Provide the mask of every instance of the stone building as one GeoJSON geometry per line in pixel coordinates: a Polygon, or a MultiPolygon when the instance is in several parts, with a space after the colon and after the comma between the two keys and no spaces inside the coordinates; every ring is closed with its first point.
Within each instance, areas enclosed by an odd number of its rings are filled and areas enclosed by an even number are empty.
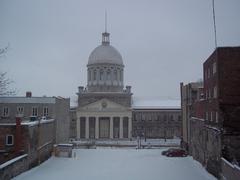
{"type": "Polygon", "coordinates": [[[132,104],[133,112],[133,137],[142,136],[145,138],[163,138],[167,139],[172,138],[181,137],[181,113],[180,102],[176,100],[159,100],[155,98],[153,99],[141,99],[133,98],[133,106],[132,104]]]}
{"type": "Polygon", "coordinates": [[[124,66],[121,54],[112,46],[110,44],[109,33],[105,32],[102,35],[102,44],[95,48],[91,53],[88,60],[87,69],[87,87],[80,86],[78,90],[78,106],[76,109],[76,135],[77,139],[84,138],[88,139],[91,138],[96,139],[131,138],[132,122],[131,99],[132,95],[130,86],[126,86],[124,90],[124,66]]]}
{"type": "Polygon", "coordinates": [[[29,121],[30,118],[38,119],[43,117],[47,119],[54,119],[55,121],[54,125],[55,131],[54,129],[55,135],[55,143],[59,143],[68,141],[69,137],[69,119],[70,99],[59,97],[32,97],[31,92],[27,92],[25,97],[0,97],[0,123],[10,123],[15,122],[16,115],[17,116],[21,117],[22,121],[29,121]]]}
{"type": "Polygon", "coordinates": [[[181,119],[180,110],[180,105],[168,107],[166,107],[165,101],[161,101],[161,107],[150,104],[146,107],[142,108],[139,102],[132,99],[131,85],[124,88],[124,66],[121,54],[112,46],[110,44],[109,33],[102,33],[102,44],[94,49],[90,54],[87,65],[87,87],[80,86],[78,89],[78,106],[70,109],[70,138],[75,139],[128,139],[133,136],[136,137],[140,132],[145,134],[145,138],[167,138],[180,137],[181,128],[180,123],[181,119]]]}
{"type": "Polygon", "coordinates": [[[24,154],[28,154],[28,165],[26,166],[32,167],[42,162],[51,156],[52,151],[55,138],[54,127],[54,119],[43,119],[35,121],[23,120],[22,122],[21,118],[16,118],[15,122],[1,123],[0,124],[0,164],[1,164],[13,158],[24,154]]]}
{"type": "Polygon", "coordinates": [[[203,89],[203,83],[201,82],[194,82],[184,85],[182,82],[180,85],[181,97],[181,101],[182,121],[182,135],[181,146],[188,151],[189,150],[190,138],[190,119],[194,114],[194,103],[197,101],[199,101],[204,98],[203,89]]]}

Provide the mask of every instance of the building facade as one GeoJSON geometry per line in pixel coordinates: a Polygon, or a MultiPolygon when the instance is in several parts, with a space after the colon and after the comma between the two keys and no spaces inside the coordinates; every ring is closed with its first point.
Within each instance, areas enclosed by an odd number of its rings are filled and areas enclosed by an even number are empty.
{"type": "Polygon", "coordinates": [[[130,86],[124,87],[124,66],[121,54],[112,46],[110,44],[109,33],[105,32],[102,35],[102,44],[94,49],[89,56],[87,67],[87,85],[84,89],[81,85],[78,90],[78,106],[76,109],[76,138],[79,139],[85,138],[86,139],[116,139],[131,138],[132,122],[131,99],[132,95],[130,86]]]}
{"type": "Polygon", "coordinates": [[[141,106],[138,101],[132,98],[131,86],[126,86],[124,89],[124,66],[121,54],[112,46],[110,44],[109,33],[106,32],[102,34],[102,44],[94,49],[89,56],[87,67],[87,87],[80,86],[78,89],[78,106],[71,109],[70,134],[72,139],[129,139],[133,137],[142,136],[149,138],[167,138],[180,137],[181,127],[181,114],[180,105],[166,107],[165,101],[161,101],[161,106],[156,106],[151,103],[144,107],[141,106]]]}
{"type": "Polygon", "coordinates": [[[181,98],[181,103],[182,127],[182,136],[181,145],[185,150],[189,151],[190,137],[190,118],[195,114],[194,109],[195,111],[194,105],[196,101],[201,101],[199,100],[204,99],[203,88],[203,82],[193,82],[185,85],[182,83],[180,84],[181,98]]]}
{"type": "Polygon", "coordinates": [[[55,124],[54,128],[55,136],[55,142],[58,143],[67,142],[69,138],[69,119],[70,99],[59,97],[32,97],[31,92],[27,92],[25,97],[0,97],[0,123],[15,123],[15,118],[20,116],[22,121],[28,121],[32,118],[36,119],[40,119],[43,117],[46,119],[55,119],[55,124]]]}
{"type": "Polygon", "coordinates": [[[204,99],[195,102],[193,106],[194,112],[190,118],[190,142],[189,146],[190,152],[196,160],[200,161],[204,165],[208,171],[217,177],[220,177],[222,157],[231,163],[232,162],[240,162],[240,122],[239,120],[240,104],[240,47],[220,47],[215,50],[203,64],[204,80],[204,99]]]}
{"type": "Polygon", "coordinates": [[[133,136],[135,137],[140,136],[146,138],[162,138],[166,139],[179,138],[181,137],[181,121],[182,123],[181,113],[180,102],[176,100],[162,100],[164,99],[159,100],[156,98],[152,99],[148,98],[141,99],[133,98],[133,104],[132,108],[133,118],[133,136]]]}

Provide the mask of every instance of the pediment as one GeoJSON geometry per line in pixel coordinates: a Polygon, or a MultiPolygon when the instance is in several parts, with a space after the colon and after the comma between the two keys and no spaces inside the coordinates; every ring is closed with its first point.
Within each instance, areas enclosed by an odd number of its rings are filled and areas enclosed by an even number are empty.
{"type": "Polygon", "coordinates": [[[117,103],[109,100],[109,99],[104,98],[102,99],[97,101],[89,104],[78,109],[81,111],[106,111],[104,112],[113,111],[125,111],[129,110],[129,108],[117,103]]]}

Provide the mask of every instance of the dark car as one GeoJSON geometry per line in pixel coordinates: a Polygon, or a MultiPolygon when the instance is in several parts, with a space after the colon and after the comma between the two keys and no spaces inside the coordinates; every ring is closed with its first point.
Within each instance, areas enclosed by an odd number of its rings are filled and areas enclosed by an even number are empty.
{"type": "Polygon", "coordinates": [[[164,155],[168,157],[186,157],[187,156],[187,152],[185,150],[177,148],[171,148],[167,150],[162,152],[162,155],[164,155]]]}
{"type": "Polygon", "coordinates": [[[171,148],[169,149],[161,152],[163,153],[160,154],[165,155],[166,155],[170,152],[176,150],[176,148],[171,148]]]}

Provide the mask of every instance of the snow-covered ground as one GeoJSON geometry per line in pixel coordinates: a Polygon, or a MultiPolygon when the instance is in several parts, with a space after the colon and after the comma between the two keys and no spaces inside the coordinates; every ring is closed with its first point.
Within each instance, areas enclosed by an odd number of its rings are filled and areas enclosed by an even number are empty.
{"type": "Polygon", "coordinates": [[[39,166],[14,178],[16,180],[73,180],[77,179],[86,180],[217,180],[212,175],[208,174],[204,168],[190,157],[180,158],[170,158],[161,155],[161,149],[143,149],[139,150],[133,149],[80,149],[73,151],[77,154],[75,158],[59,158],[53,157],[39,166]]]}

